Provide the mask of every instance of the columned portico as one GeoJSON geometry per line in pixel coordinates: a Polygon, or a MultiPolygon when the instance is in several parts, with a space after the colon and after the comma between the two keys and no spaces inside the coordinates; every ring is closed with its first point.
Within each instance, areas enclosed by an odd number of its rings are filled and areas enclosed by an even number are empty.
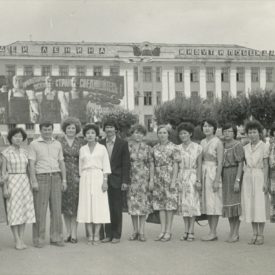
{"type": "Polygon", "coordinates": [[[260,67],[260,89],[265,90],[266,86],[266,68],[264,67],[260,67]]]}
{"type": "Polygon", "coordinates": [[[215,95],[217,99],[221,99],[222,95],[221,86],[221,69],[220,67],[216,67],[215,72],[215,95]]]}
{"type": "Polygon", "coordinates": [[[251,91],[251,68],[249,67],[245,67],[245,93],[247,97],[251,91]]]}
{"type": "Polygon", "coordinates": [[[166,101],[171,100],[175,98],[175,77],[174,68],[170,67],[164,67],[162,70],[162,97],[163,101],[166,101]]]}
{"type": "Polygon", "coordinates": [[[191,96],[191,90],[190,75],[190,67],[184,67],[184,93],[187,98],[191,96]]]}
{"type": "Polygon", "coordinates": [[[199,82],[200,80],[200,97],[204,99],[206,99],[207,95],[206,90],[206,68],[204,67],[200,67],[199,78],[200,76],[199,82]]]}
{"type": "Polygon", "coordinates": [[[230,70],[230,93],[232,97],[236,97],[237,95],[237,82],[236,75],[237,71],[235,67],[231,67],[230,70]]]}

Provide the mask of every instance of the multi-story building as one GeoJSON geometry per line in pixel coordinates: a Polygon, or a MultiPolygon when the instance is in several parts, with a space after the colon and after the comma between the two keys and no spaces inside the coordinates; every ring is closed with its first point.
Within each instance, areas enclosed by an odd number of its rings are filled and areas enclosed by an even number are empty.
{"type": "MultiPolygon", "coordinates": [[[[149,42],[137,43],[98,43],[74,42],[70,43],[62,42],[19,41],[9,45],[0,47],[0,75],[10,76],[14,75],[37,76],[104,76],[119,75],[124,77],[124,97],[121,103],[123,107],[136,112],[139,116],[140,122],[150,128],[154,113],[154,107],[168,100],[183,96],[190,97],[200,97],[210,100],[219,99],[230,95],[234,97],[248,94],[254,90],[266,89],[275,90],[275,51],[260,51],[236,45],[173,44],[166,44],[162,43],[154,44],[149,42]]],[[[28,125],[24,126],[32,130],[33,126],[28,125]]]]}

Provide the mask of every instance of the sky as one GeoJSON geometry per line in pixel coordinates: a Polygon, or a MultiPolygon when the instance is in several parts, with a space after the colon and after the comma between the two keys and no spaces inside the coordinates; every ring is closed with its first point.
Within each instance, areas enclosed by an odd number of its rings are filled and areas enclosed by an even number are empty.
{"type": "Polygon", "coordinates": [[[275,50],[275,0],[183,0],[179,1],[167,0],[163,1],[127,0],[100,1],[92,0],[38,0],[34,1],[22,0],[0,0],[0,45],[6,45],[14,42],[31,40],[35,41],[98,42],[131,42],[140,43],[146,41],[154,43],[201,44],[235,44],[261,50],[275,50]]]}

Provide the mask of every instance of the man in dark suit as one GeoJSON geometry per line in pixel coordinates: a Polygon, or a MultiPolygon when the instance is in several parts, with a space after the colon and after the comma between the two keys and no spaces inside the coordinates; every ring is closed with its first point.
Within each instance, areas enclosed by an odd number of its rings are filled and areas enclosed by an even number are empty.
{"type": "Polygon", "coordinates": [[[105,231],[106,237],[102,241],[103,243],[110,242],[115,243],[119,243],[120,241],[122,229],[122,216],[123,196],[122,192],[128,189],[128,185],[130,181],[129,173],[130,171],[130,157],[129,153],[128,142],[123,140],[116,135],[118,128],[115,120],[110,119],[104,123],[104,130],[106,134],[106,138],[101,140],[100,143],[106,146],[109,155],[111,167],[111,173],[108,177],[108,194],[110,211],[111,223],[105,225],[105,231]]]}

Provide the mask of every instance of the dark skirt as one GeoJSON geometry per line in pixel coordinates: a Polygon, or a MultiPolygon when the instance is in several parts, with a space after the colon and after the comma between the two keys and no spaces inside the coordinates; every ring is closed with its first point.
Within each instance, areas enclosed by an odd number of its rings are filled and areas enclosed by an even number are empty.
{"type": "Polygon", "coordinates": [[[241,195],[240,191],[236,193],[235,191],[234,193],[234,185],[236,178],[238,167],[239,166],[231,166],[229,167],[225,167],[223,168],[222,177],[222,183],[223,205],[223,212],[222,210],[223,217],[227,217],[229,218],[233,217],[237,217],[241,215],[241,195]]]}

